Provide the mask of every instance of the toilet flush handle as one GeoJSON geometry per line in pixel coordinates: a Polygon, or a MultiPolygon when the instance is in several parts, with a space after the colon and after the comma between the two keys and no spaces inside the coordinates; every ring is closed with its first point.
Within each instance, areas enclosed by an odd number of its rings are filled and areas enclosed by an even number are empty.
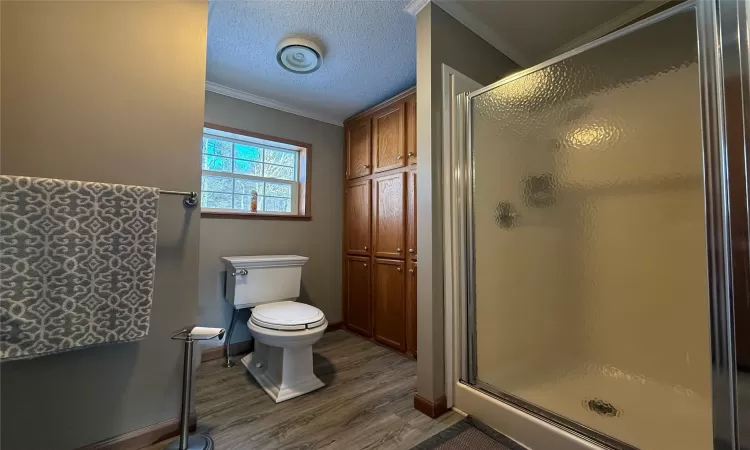
{"type": "Polygon", "coordinates": [[[236,272],[232,272],[232,276],[241,276],[248,275],[248,270],[246,269],[240,269],[240,270],[236,272]]]}

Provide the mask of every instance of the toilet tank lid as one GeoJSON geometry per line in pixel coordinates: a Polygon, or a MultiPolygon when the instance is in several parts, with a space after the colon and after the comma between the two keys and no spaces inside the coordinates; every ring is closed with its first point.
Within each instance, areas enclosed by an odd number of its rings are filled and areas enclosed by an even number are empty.
{"type": "Polygon", "coordinates": [[[235,269],[246,268],[285,267],[301,266],[305,264],[309,258],[303,256],[291,255],[263,255],[259,256],[230,256],[221,258],[226,265],[235,269]]]}

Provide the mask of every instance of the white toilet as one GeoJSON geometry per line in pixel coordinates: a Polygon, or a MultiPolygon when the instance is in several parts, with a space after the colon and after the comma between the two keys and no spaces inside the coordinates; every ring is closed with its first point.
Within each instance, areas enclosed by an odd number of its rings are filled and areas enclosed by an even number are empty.
{"type": "Polygon", "coordinates": [[[317,307],[295,302],[300,292],[301,268],[309,258],[300,256],[276,255],[272,256],[238,256],[222,258],[227,267],[226,298],[236,309],[253,308],[247,325],[255,341],[254,351],[242,359],[242,363],[269,395],[278,403],[304,394],[323,387],[324,383],[314,375],[312,347],[322,336],[328,324],[323,313],[317,307]]]}

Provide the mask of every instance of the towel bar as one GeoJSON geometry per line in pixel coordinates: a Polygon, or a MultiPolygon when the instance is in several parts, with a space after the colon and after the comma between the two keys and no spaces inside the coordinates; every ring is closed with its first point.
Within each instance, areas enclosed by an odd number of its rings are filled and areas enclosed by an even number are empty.
{"type": "Polygon", "coordinates": [[[178,191],[164,190],[160,190],[160,194],[175,195],[180,195],[184,196],[183,203],[186,208],[192,208],[198,205],[198,198],[197,200],[198,193],[194,191],[178,191]]]}

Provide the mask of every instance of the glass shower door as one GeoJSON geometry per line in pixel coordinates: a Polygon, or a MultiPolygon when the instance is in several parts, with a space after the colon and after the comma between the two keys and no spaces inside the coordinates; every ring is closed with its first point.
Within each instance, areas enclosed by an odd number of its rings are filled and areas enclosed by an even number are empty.
{"type": "Polygon", "coordinates": [[[470,154],[473,186],[470,229],[473,266],[470,283],[474,328],[472,383],[507,400],[560,421],[595,431],[618,446],[645,449],[712,449],[711,370],[700,88],[695,11],[688,9],[620,37],[521,76],[504,80],[470,96],[470,154]]]}

